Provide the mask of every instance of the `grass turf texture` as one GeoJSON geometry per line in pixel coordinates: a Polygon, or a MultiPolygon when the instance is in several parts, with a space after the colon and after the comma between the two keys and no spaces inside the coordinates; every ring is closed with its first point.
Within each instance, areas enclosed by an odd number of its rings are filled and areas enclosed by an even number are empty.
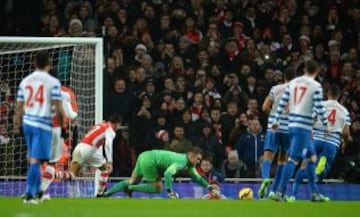
{"type": "Polygon", "coordinates": [[[213,201],[203,200],[180,200],[158,199],[80,199],[58,198],[46,201],[42,204],[34,205],[23,204],[21,199],[17,198],[8,198],[2,197],[0,200],[0,217],[57,217],[117,217],[121,216],[128,217],[146,217],[177,217],[198,217],[202,216],[233,217],[247,217],[251,216],[258,217],[262,216],[271,217],[286,217],[319,217],[324,216],[351,217],[358,216],[360,208],[360,202],[341,202],[315,203],[307,201],[298,201],[292,204],[281,202],[265,201],[261,201],[217,200],[213,201]]]}

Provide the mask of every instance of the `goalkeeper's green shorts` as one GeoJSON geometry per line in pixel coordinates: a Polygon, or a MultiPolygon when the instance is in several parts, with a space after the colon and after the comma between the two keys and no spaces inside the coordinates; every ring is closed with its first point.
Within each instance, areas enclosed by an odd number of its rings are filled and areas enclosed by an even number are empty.
{"type": "Polygon", "coordinates": [[[139,176],[143,177],[143,181],[150,182],[154,182],[160,179],[158,172],[156,168],[156,163],[154,157],[153,157],[151,152],[142,152],[138,157],[135,168],[134,169],[134,173],[138,176],[139,176]]]}

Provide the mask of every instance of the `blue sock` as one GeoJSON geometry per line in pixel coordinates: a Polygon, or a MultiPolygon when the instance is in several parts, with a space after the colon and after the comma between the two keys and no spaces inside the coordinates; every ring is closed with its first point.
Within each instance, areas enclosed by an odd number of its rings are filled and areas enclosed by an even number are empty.
{"type": "Polygon", "coordinates": [[[274,179],[273,184],[272,191],[276,192],[277,189],[279,185],[281,178],[282,173],[284,166],[285,165],[279,164],[278,163],[276,170],[274,179]]]}
{"type": "Polygon", "coordinates": [[[310,190],[311,193],[319,193],[319,192],[316,185],[315,180],[316,177],[315,172],[316,163],[309,161],[307,161],[306,172],[307,177],[308,179],[308,183],[310,190]]]}
{"type": "Polygon", "coordinates": [[[35,195],[39,193],[41,190],[41,180],[42,176],[41,171],[41,166],[40,164],[36,164],[37,166],[36,171],[36,175],[34,189],[34,193],[35,195]]]}
{"type": "Polygon", "coordinates": [[[295,181],[293,185],[292,192],[292,196],[295,196],[295,198],[297,194],[301,183],[306,176],[306,174],[305,169],[302,169],[300,167],[295,176],[295,181]]]}
{"type": "Polygon", "coordinates": [[[265,159],[262,164],[262,177],[263,179],[271,177],[270,176],[271,162],[272,161],[265,159]]]}
{"type": "Polygon", "coordinates": [[[39,192],[35,192],[40,188],[41,177],[41,173],[40,164],[35,163],[31,163],[27,174],[27,178],[26,193],[32,196],[39,192]],[[40,180],[40,181],[38,180],[39,178],[40,180]]]}
{"type": "Polygon", "coordinates": [[[292,161],[287,161],[287,162],[283,170],[281,177],[281,178],[277,193],[278,192],[279,192],[283,194],[285,193],[286,186],[288,183],[294,172],[295,166],[296,166],[294,162],[292,161]]]}

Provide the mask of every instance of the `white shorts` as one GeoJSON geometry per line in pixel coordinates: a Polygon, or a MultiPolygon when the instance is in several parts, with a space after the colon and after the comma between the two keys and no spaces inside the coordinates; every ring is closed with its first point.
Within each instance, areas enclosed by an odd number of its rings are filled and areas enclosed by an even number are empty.
{"type": "Polygon", "coordinates": [[[57,128],[52,128],[52,135],[51,146],[51,150],[49,162],[52,163],[56,163],[61,158],[62,150],[62,146],[63,140],[61,137],[61,128],[59,127],[55,127],[57,128]]]}
{"type": "Polygon", "coordinates": [[[72,162],[77,162],[82,166],[90,166],[98,168],[104,164],[106,163],[106,159],[104,157],[102,152],[102,148],[97,148],[83,143],[79,143],[75,148],[73,152],[72,158],[72,162]]]}

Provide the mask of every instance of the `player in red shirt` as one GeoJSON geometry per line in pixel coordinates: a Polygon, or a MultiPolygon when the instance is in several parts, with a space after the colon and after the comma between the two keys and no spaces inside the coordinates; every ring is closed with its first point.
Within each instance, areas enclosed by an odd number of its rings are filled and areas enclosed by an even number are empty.
{"type": "Polygon", "coordinates": [[[95,173],[95,180],[99,181],[96,183],[97,195],[101,197],[106,187],[107,181],[110,174],[112,172],[113,140],[115,137],[115,131],[119,129],[121,122],[119,116],[111,116],[108,121],[95,125],[85,136],[81,141],[75,148],[73,152],[73,157],[70,166],[70,172],[59,172],[58,176],[60,180],[61,179],[74,180],[78,176],[80,171],[83,166],[89,166],[93,167],[98,168],[100,172],[95,173]],[[103,153],[103,148],[104,150],[104,156],[103,153]]]}

